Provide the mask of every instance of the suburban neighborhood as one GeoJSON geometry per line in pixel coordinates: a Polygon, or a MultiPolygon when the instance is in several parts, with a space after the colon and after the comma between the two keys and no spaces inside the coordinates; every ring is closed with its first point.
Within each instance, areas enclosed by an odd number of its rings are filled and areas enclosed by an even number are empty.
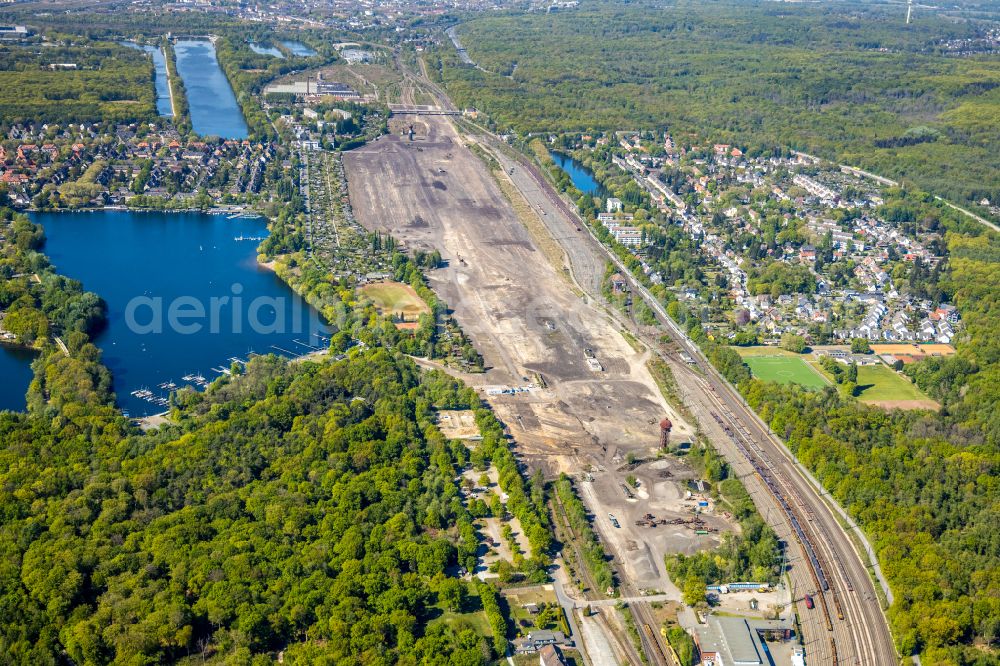
{"type": "Polygon", "coordinates": [[[884,207],[884,191],[891,182],[802,154],[748,157],[739,148],[724,144],[680,148],[668,132],[660,143],[631,132],[615,137],[574,137],[572,156],[610,161],[613,167],[631,177],[642,195],[628,203],[610,196],[595,217],[617,243],[629,249],[652,284],[664,284],[684,302],[707,309],[705,327],[731,339],[753,335],[759,342],[778,341],[784,333],[803,335],[816,344],[848,344],[856,338],[874,342],[926,342],[950,344],[962,319],[957,309],[924,286],[937,271],[944,254],[943,230],[919,230],[917,220],[891,219],[884,207]],[[656,227],[678,226],[696,245],[722,293],[708,294],[690,281],[670,281],[656,263],[656,227]]]}

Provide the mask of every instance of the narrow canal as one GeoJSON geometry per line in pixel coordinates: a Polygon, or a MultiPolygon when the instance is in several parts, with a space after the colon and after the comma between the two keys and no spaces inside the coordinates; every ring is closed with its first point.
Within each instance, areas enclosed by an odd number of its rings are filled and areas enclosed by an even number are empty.
{"type": "Polygon", "coordinates": [[[184,83],[194,131],[203,136],[216,136],[227,139],[243,139],[248,137],[248,128],[232,88],[218,62],[214,45],[206,40],[180,40],[174,46],[178,72],[184,83]]]}
{"type": "Polygon", "coordinates": [[[168,79],[165,56],[161,48],[145,44],[125,41],[120,43],[126,46],[146,52],[152,57],[154,68],[154,85],[156,93],[156,101],[157,111],[160,116],[173,117],[173,111],[171,105],[168,79]]]}

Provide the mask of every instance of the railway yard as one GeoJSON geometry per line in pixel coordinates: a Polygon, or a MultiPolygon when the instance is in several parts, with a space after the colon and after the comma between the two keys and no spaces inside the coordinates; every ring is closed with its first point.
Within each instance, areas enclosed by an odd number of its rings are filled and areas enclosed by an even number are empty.
{"type": "Polygon", "coordinates": [[[407,118],[414,126],[414,141],[396,133],[344,156],[353,207],[362,226],[389,232],[411,250],[439,250],[448,266],[430,273],[431,283],[486,359],[487,373],[462,377],[482,391],[517,442],[518,455],[530,465],[545,468],[549,474],[591,472],[593,492],[585,491],[597,516],[621,515],[620,528],[598,524],[634,589],[656,592],[671,588],[662,560],[673,545],[669,533],[683,533],[682,549],[715,544],[728,525],[724,518],[708,517],[716,531],[697,536],[693,527],[675,524],[652,530],[633,524],[645,512],[640,494],[663,506],[663,518],[684,518],[682,485],[690,470],[656,470],[653,463],[629,470],[628,459],[651,459],[659,443],[659,421],[666,415],[674,424],[674,438],[690,437],[692,430],[664,400],[645,365],[649,353],[633,350],[609,315],[592,301],[575,296],[555,267],[546,261],[481,162],[462,142],[446,118],[407,118]],[[645,480],[631,497],[624,490],[629,473],[645,480]]]}
{"type": "Polygon", "coordinates": [[[1000,531],[1000,363],[1000,157],[1000,4],[1000,0],[852,2],[472,2],[87,3],[8,1],[0,30],[0,184],[0,441],[3,550],[0,663],[411,664],[510,666],[1000,666],[1000,531]]]}
{"type": "MultiPolygon", "coordinates": [[[[665,415],[673,424],[672,439],[690,441],[698,431],[727,458],[786,549],[786,571],[810,663],[893,664],[898,661],[870,575],[834,512],[761,423],[679,332],[670,327],[661,308],[654,307],[675,340],[669,346],[647,337],[620,313],[609,311],[591,294],[608,257],[566,204],[526,159],[508,152],[489,134],[460,132],[449,117],[412,114],[391,119],[391,135],[344,155],[344,163],[353,211],[364,228],[389,232],[411,250],[440,251],[446,265],[430,274],[431,284],[486,359],[486,373],[461,376],[488,400],[515,440],[519,457],[532,468],[543,468],[550,477],[564,471],[575,478],[578,492],[594,516],[594,528],[616,563],[620,596],[635,600],[628,604],[641,647],[650,663],[673,664],[651,605],[639,599],[648,594],[681,599],[664,568],[664,555],[710,548],[735,524],[725,516],[708,511],[696,515],[687,492],[695,473],[677,459],[656,457],[660,421],[665,415]],[[562,266],[542,251],[483,160],[467,147],[475,143],[489,152],[564,253],[562,266]],[[685,409],[667,403],[645,364],[658,353],[672,369],[685,409]],[[698,359],[694,367],[677,359],[682,350],[698,359]],[[816,600],[815,609],[805,609],[806,593],[816,600]],[[625,329],[645,343],[630,345],[625,329]]],[[[583,637],[628,663],[639,663],[635,648],[607,618],[581,623],[583,637]]]]}
{"type": "MultiPolygon", "coordinates": [[[[895,664],[899,661],[870,572],[872,568],[849,532],[853,529],[842,527],[843,515],[829,504],[825,493],[808,476],[783,445],[745,404],[736,391],[713,369],[694,344],[683,335],[669,319],[662,305],[630,277],[632,292],[646,300],[655,313],[671,339],[670,349],[659,348],[678,384],[682,398],[701,431],[734,467],[761,513],[786,545],[786,570],[798,608],[807,654],[812,654],[811,663],[854,664],[895,664]],[[819,600],[815,610],[807,609],[802,601],[807,593],[819,600]],[[680,360],[680,352],[697,360],[693,365],[680,360]]],[[[581,223],[533,165],[507,151],[493,138],[483,133],[480,137],[494,148],[493,155],[525,183],[521,192],[538,192],[532,201],[553,236],[559,239],[581,284],[589,271],[602,260],[618,261],[592,235],[573,232],[581,223]]],[[[655,349],[658,343],[635,328],[633,332],[655,349]]],[[[630,276],[624,266],[618,264],[623,275],[630,276]]]]}

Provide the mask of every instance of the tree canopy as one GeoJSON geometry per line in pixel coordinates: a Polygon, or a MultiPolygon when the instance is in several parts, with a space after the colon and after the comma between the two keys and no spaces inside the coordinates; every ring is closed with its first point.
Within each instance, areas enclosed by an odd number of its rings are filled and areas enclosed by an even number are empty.
{"type": "MultiPolygon", "coordinates": [[[[27,415],[0,413],[0,508],[0,541],[6,565],[0,570],[1,642],[4,653],[26,663],[52,663],[67,656],[77,663],[165,663],[195,655],[238,662],[282,649],[293,663],[377,664],[400,663],[482,664],[491,650],[471,626],[435,622],[440,606],[456,608],[480,598],[490,614],[486,590],[471,596],[453,571],[474,555],[478,541],[454,479],[470,455],[464,445],[446,440],[433,423],[437,405],[479,408],[476,394],[439,373],[423,374],[405,357],[376,348],[340,362],[290,364],[276,357],[254,358],[241,378],[218,381],[204,394],[186,390],[176,397],[175,424],[142,435],[108,405],[105,391],[89,406],[70,399],[56,411],[39,397],[80,385],[79,357],[48,356],[41,374],[46,378],[27,415]]],[[[548,537],[523,486],[492,413],[478,412],[486,433],[481,451],[499,466],[512,513],[520,514],[539,554],[548,547],[548,537]]]]}
{"type": "Polygon", "coordinates": [[[456,103],[486,112],[498,128],[527,132],[669,130],[682,143],[690,137],[741,146],[750,155],[794,149],[859,166],[893,178],[905,178],[942,196],[974,206],[984,197],[1000,202],[1000,165],[997,161],[1000,66],[987,52],[958,56],[947,51],[946,43],[982,38],[991,25],[928,14],[902,29],[903,12],[892,5],[853,3],[751,3],[730,1],[706,3],[591,2],[567,12],[479,16],[462,23],[457,31],[475,66],[463,64],[449,42],[428,55],[429,69],[444,82],[456,103]]]}

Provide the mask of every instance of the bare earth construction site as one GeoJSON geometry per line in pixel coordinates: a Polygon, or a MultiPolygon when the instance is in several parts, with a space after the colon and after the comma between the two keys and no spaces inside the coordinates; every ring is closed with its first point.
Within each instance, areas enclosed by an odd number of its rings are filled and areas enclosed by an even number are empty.
{"type": "MultiPolygon", "coordinates": [[[[462,376],[483,393],[516,440],[519,455],[551,473],[595,470],[594,481],[582,492],[597,516],[598,529],[608,537],[630,580],[643,590],[672,590],[663,565],[664,553],[710,547],[717,543],[717,534],[697,535],[691,530],[656,530],[644,530],[633,523],[649,507],[659,507],[664,517],[678,516],[685,510],[679,479],[667,481],[652,462],[635,473],[650,478],[631,499],[625,493],[621,469],[629,453],[651,459],[659,443],[659,422],[665,415],[674,422],[674,437],[689,438],[691,430],[664,400],[645,365],[647,356],[632,349],[606,312],[576,295],[568,282],[537,247],[481,160],[465,147],[448,119],[426,117],[414,120],[415,140],[394,134],[345,155],[352,205],[364,227],[388,232],[412,249],[439,250],[448,266],[430,273],[433,288],[449,305],[486,360],[487,374],[462,376]],[[606,514],[620,516],[621,528],[604,525],[606,514]],[[511,387],[528,389],[511,393],[500,392],[511,387]]],[[[724,520],[709,518],[721,532],[728,528],[724,520]]]]}
{"type": "MultiPolygon", "coordinates": [[[[486,374],[459,376],[482,393],[514,436],[517,453],[534,468],[573,475],[606,551],[619,563],[619,590],[639,631],[642,656],[636,651],[623,626],[623,614],[610,612],[615,601],[575,595],[563,579],[562,607],[580,623],[572,638],[600,657],[596,662],[672,664],[654,627],[661,623],[649,602],[682,599],[664,571],[664,554],[713,548],[734,525],[708,508],[697,530],[689,525],[693,509],[684,490],[694,473],[679,460],[654,455],[659,443],[659,420],[665,415],[674,423],[674,438],[691,440],[693,428],[666,403],[647,368],[648,346],[658,341],[613,316],[588,297],[607,254],[528,161],[511,157],[494,137],[473,131],[460,135],[447,117],[411,115],[393,121],[392,134],[344,156],[351,200],[359,221],[368,228],[390,233],[412,250],[440,250],[447,266],[429,273],[432,287],[449,306],[486,360],[486,374]],[[462,142],[487,150],[498,163],[489,166],[462,142]],[[572,609],[592,605],[601,610],[589,618],[572,609]],[[643,341],[632,348],[620,325],[643,341]]],[[[788,589],[767,602],[786,610],[796,597],[810,592],[823,610],[800,615],[804,648],[820,663],[897,664],[896,653],[866,566],[823,498],[790,466],[782,474],[797,490],[769,490],[727,433],[740,432],[756,450],[768,446],[767,467],[786,457],[784,448],[711,370],[702,373],[658,348],[654,352],[671,367],[686,408],[742,478],[757,507],[786,545],[788,589]],[[801,507],[835,585],[820,591],[816,569],[806,562],[806,549],[777,503],[788,496],[801,507]]],[[[674,341],[697,357],[693,344],[673,329],[660,304],[633,282],[632,286],[655,311],[674,341]]],[[[698,622],[689,612],[681,622],[689,628],[698,622]]]]}

